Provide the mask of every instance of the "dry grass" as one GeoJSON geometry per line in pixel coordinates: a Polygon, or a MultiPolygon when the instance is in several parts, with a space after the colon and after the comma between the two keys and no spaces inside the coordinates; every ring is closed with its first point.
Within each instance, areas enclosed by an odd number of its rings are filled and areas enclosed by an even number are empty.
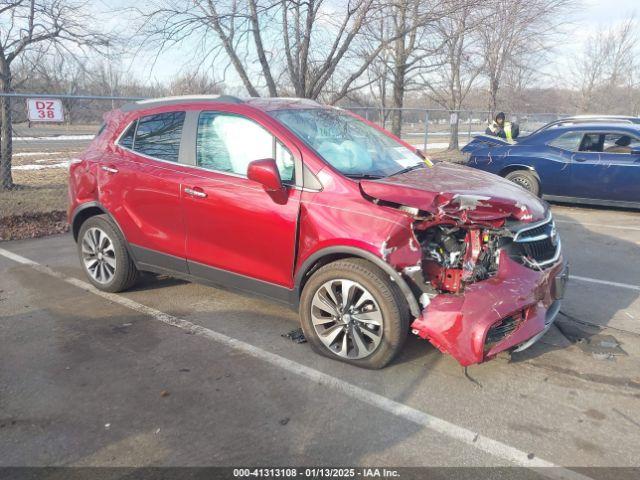
{"type": "Polygon", "coordinates": [[[8,191],[0,191],[0,240],[4,240],[37,237],[66,231],[65,217],[68,203],[67,196],[68,170],[65,163],[78,152],[68,150],[64,151],[46,152],[36,146],[29,148],[28,146],[16,149],[13,161],[13,179],[18,188],[8,191]]]}
{"type": "MultiPolygon", "coordinates": [[[[64,211],[67,207],[67,197],[68,169],[64,166],[54,168],[45,168],[37,170],[12,170],[14,182],[19,188],[9,191],[0,191],[0,218],[27,213],[43,213],[53,211],[64,211]]],[[[19,166],[34,164],[34,158],[16,157],[14,165],[19,166]]],[[[42,162],[34,165],[40,166],[48,164],[60,163],[69,157],[61,158],[38,158],[38,160],[46,159],[46,163],[42,162]]]]}
{"type": "Polygon", "coordinates": [[[67,135],[90,134],[95,134],[99,127],[100,123],[92,124],[75,124],[71,125],[54,123],[49,124],[43,123],[33,123],[30,128],[27,123],[13,123],[14,136],[46,136],[67,135]]]}
{"type": "Polygon", "coordinates": [[[458,150],[448,151],[450,150],[428,150],[426,153],[427,156],[432,159],[442,161],[461,164],[466,162],[468,156],[458,150]]]}
{"type": "Polygon", "coordinates": [[[54,211],[66,211],[67,205],[67,190],[66,185],[52,185],[44,187],[28,187],[18,190],[6,192],[0,192],[0,221],[6,217],[21,215],[27,213],[44,213],[54,211]]]}

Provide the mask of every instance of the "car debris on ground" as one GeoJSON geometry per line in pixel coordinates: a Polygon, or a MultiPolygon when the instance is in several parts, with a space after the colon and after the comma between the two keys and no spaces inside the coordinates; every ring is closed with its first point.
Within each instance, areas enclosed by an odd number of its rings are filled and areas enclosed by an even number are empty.
{"type": "Polygon", "coordinates": [[[284,338],[287,338],[297,344],[306,343],[307,341],[301,328],[300,328],[289,331],[288,333],[280,335],[284,338]]]}

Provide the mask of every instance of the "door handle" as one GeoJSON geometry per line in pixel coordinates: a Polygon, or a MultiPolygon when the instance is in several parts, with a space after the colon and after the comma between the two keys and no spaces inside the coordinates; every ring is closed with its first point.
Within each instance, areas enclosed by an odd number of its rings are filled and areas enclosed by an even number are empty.
{"type": "Polygon", "coordinates": [[[191,188],[187,187],[184,188],[184,193],[191,196],[199,198],[206,198],[207,194],[198,187],[191,188]]]}
{"type": "Polygon", "coordinates": [[[103,165],[102,167],[101,165],[101,169],[109,173],[116,174],[114,173],[118,173],[118,169],[114,167],[106,166],[103,165]]]}

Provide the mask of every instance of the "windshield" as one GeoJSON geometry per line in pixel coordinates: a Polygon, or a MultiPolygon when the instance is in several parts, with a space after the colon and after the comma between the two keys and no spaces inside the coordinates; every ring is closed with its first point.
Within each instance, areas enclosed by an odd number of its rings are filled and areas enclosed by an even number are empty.
{"type": "Polygon", "coordinates": [[[381,132],[352,116],[338,110],[316,108],[312,109],[280,110],[269,113],[289,128],[328,163],[345,175],[351,177],[385,177],[415,168],[426,166],[425,161],[414,152],[381,132]]]}

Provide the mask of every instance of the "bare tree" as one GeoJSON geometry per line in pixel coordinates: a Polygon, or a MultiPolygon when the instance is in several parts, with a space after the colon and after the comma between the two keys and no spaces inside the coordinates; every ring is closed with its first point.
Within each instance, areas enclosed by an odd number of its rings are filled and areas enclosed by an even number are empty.
{"type": "MultiPolygon", "coordinates": [[[[12,64],[20,57],[34,48],[42,45],[54,43],[64,47],[70,44],[82,46],[96,46],[104,42],[104,38],[88,28],[91,23],[90,16],[85,12],[83,4],[62,0],[0,0],[0,92],[7,94],[13,91],[12,64]]],[[[0,133],[0,189],[10,189],[14,186],[11,171],[12,147],[12,118],[11,99],[3,96],[0,101],[1,119],[2,125],[0,133]]]]}
{"type": "Polygon", "coordinates": [[[170,95],[205,94],[221,94],[224,90],[224,84],[216,81],[212,78],[204,73],[196,71],[187,71],[173,78],[170,82],[168,88],[170,95]]]}
{"type": "Polygon", "coordinates": [[[464,4],[460,9],[436,22],[435,32],[443,46],[440,55],[440,62],[442,66],[436,74],[423,76],[424,83],[427,88],[427,94],[437,103],[448,110],[451,115],[450,136],[448,150],[455,150],[459,148],[458,136],[459,126],[459,113],[467,96],[477,79],[483,68],[482,57],[479,50],[479,41],[476,29],[480,20],[472,4],[464,4]]]}
{"type": "Polygon", "coordinates": [[[484,58],[484,74],[488,80],[489,100],[489,110],[492,114],[497,110],[498,96],[506,70],[514,63],[519,63],[520,70],[525,64],[520,60],[525,56],[535,55],[539,64],[552,45],[552,41],[557,39],[560,28],[565,21],[564,13],[575,2],[571,0],[492,0],[485,4],[485,18],[478,26],[478,31],[482,53],[484,58]]]}
{"type": "Polygon", "coordinates": [[[583,53],[576,62],[574,68],[574,77],[577,81],[577,88],[579,95],[577,106],[581,112],[595,112],[601,109],[609,111],[613,105],[617,104],[627,108],[635,103],[630,96],[633,89],[638,67],[637,57],[639,44],[636,19],[632,17],[621,23],[607,30],[601,30],[588,38],[583,53]]]}
{"type": "Polygon", "coordinates": [[[198,62],[210,62],[223,56],[231,67],[250,96],[259,96],[263,90],[271,97],[290,92],[297,97],[316,99],[322,95],[333,103],[347,96],[385,45],[379,42],[373,46],[365,36],[365,26],[380,16],[383,6],[379,0],[352,0],[331,4],[325,0],[197,0],[177,2],[172,0],[156,0],[144,11],[139,11],[145,20],[142,29],[148,42],[152,41],[160,52],[187,39],[196,40],[204,47],[196,53],[198,62]]]}
{"type": "MultiPolygon", "coordinates": [[[[501,104],[505,105],[499,109],[505,111],[513,112],[518,111],[523,112],[529,108],[529,93],[532,86],[539,85],[542,74],[539,69],[539,64],[540,57],[534,53],[524,52],[517,57],[512,58],[505,66],[503,74],[501,76],[500,89],[508,93],[502,95],[501,104]]],[[[497,104],[490,108],[490,119],[497,109],[497,104]]],[[[496,92],[496,102],[498,97],[496,92]]],[[[549,111],[548,107],[545,111],[549,111]]]]}
{"type": "Polygon", "coordinates": [[[406,93],[414,89],[420,89],[424,86],[415,80],[422,74],[427,73],[442,65],[442,58],[438,56],[438,52],[442,49],[445,38],[436,32],[438,21],[462,9],[476,6],[482,2],[478,0],[397,0],[389,4],[389,25],[387,29],[395,39],[388,48],[390,54],[387,60],[388,66],[387,70],[392,88],[391,102],[393,110],[392,117],[392,132],[397,135],[401,135],[402,115],[402,110],[406,93]]]}
{"type": "MultiPolygon", "coordinates": [[[[64,93],[70,95],[78,95],[87,89],[91,73],[88,65],[89,61],[86,57],[71,55],[53,49],[53,53],[46,47],[24,55],[24,61],[28,68],[32,79],[29,83],[30,91],[55,92],[64,93]]],[[[82,103],[74,98],[63,98],[62,102],[65,113],[65,120],[68,125],[75,119],[76,111],[82,103]]]]}

